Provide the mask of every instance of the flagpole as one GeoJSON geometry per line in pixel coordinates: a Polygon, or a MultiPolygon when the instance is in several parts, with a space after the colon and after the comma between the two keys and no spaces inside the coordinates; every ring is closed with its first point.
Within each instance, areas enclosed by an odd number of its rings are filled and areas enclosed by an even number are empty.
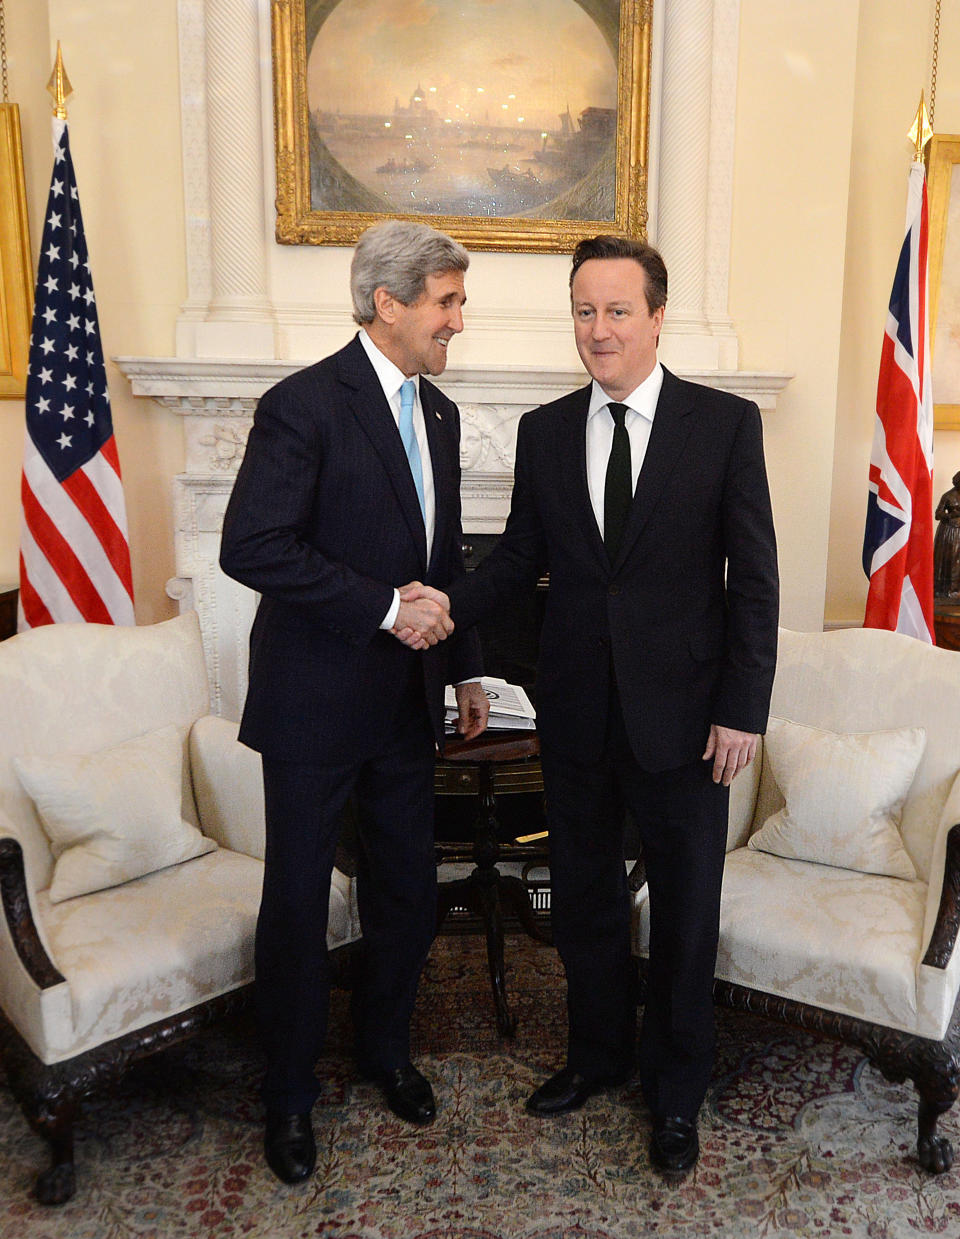
{"type": "Polygon", "coordinates": [[[913,125],[907,135],[910,141],[914,143],[915,149],[914,162],[922,162],[924,157],[924,149],[933,136],[933,131],[930,125],[924,99],[924,93],[921,89],[919,105],[913,125]]]}
{"type": "Polygon", "coordinates": [[[52,139],[54,150],[58,147],[62,134],[67,122],[67,110],[65,106],[65,100],[74,92],[64,67],[61,45],[58,39],[56,60],[46,88],[54,102],[54,108],[52,116],[52,139]]]}
{"type": "Polygon", "coordinates": [[[67,112],[65,106],[65,100],[73,93],[73,89],[65,71],[60,41],[58,39],[56,59],[52,73],[46,88],[54,100],[55,106],[53,115],[57,119],[65,121],[67,117],[67,112]]]}

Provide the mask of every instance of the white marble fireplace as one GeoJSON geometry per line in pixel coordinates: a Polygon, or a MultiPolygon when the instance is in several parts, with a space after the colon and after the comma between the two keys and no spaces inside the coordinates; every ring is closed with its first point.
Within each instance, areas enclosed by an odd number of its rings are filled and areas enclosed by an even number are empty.
{"type": "MultiPolygon", "coordinates": [[[[217,562],[222,518],[259,396],[281,377],[344,344],[351,331],[346,286],[348,252],[277,246],[273,239],[273,172],[269,0],[179,0],[183,161],[187,231],[188,296],[177,321],[177,357],[116,359],[136,395],[149,398],[183,422],[185,469],[173,479],[176,575],[168,584],[169,595],[201,615],[214,710],[237,718],[246,690],[246,639],[256,599],[220,573],[217,562]],[[317,287],[332,289],[326,298],[304,295],[317,287]]],[[[727,312],[739,0],[654,0],[649,235],[665,255],[670,273],[670,302],[660,354],[679,375],[746,395],[770,413],[789,376],[739,370],[736,332],[727,312]]],[[[501,529],[509,503],[517,419],[524,411],[585,382],[572,345],[568,313],[562,304],[535,314],[498,311],[489,298],[469,319],[483,360],[448,369],[440,384],[461,408],[464,531],[494,533],[501,529]],[[512,359],[536,358],[536,367],[512,359]]],[[[559,263],[553,256],[522,256],[524,274],[533,262],[559,263]]]]}

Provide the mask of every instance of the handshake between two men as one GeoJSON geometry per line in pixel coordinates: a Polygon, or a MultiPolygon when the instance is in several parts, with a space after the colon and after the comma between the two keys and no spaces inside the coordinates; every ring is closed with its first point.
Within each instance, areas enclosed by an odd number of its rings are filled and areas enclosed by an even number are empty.
{"type": "Polygon", "coordinates": [[[449,614],[450,604],[449,597],[443,592],[418,581],[414,581],[399,588],[400,606],[391,632],[403,643],[414,650],[423,650],[447,638],[454,631],[454,624],[449,614]]]}
{"type": "MultiPolygon", "coordinates": [[[[418,581],[414,581],[399,588],[400,604],[392,632],[402,643],[414,650],[425,650],[450,636],[455,628],[449,613],[450,605],[449,597],[443,592],[418,581]]],[[[489,713],[489,702],[479,681],[468,681],[455,686],[458,709],[457,732],[466,740],[473,739],[485,730],[489,713]]]]}

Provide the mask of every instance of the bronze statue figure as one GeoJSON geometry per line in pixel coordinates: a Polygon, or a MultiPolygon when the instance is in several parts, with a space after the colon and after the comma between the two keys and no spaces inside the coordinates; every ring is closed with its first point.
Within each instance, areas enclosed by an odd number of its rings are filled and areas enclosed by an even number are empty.
{"type": "Polygon", "coordinates": [[[934,594],[937,599],[960,599],[960,471],[953,476],[953,485],[940,499],[935,514],[938,524],[934,545],[934,594]]]}

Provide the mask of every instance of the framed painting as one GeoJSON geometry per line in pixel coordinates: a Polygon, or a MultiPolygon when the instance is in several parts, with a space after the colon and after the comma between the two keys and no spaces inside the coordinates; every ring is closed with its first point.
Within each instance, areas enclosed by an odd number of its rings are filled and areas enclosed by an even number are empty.
{"type": "Polygon", "coordinates": [[[928,149],[928,181],[930,224],[930,331],[935,427],[939,429],[960,429],[960,135],[934,135],[928,149]]]}
{"type": "Polygon", "coordinates": [[[350,245],[371,222],[387,217],[414,218],[435,224],[474,250],[568,252],[579,238],[603,231],[643,236],[646,228],[651,23],[653,0],[468,0],[451,7],[434,0],[272,0],[278,242],[350,245]]]}
{"type": "Polygon", "coordinates": [[[0,398],[21,398],[25,393],[32,310],[33,286],[18,106],[4,102],[0,107],[0,398]]]}

